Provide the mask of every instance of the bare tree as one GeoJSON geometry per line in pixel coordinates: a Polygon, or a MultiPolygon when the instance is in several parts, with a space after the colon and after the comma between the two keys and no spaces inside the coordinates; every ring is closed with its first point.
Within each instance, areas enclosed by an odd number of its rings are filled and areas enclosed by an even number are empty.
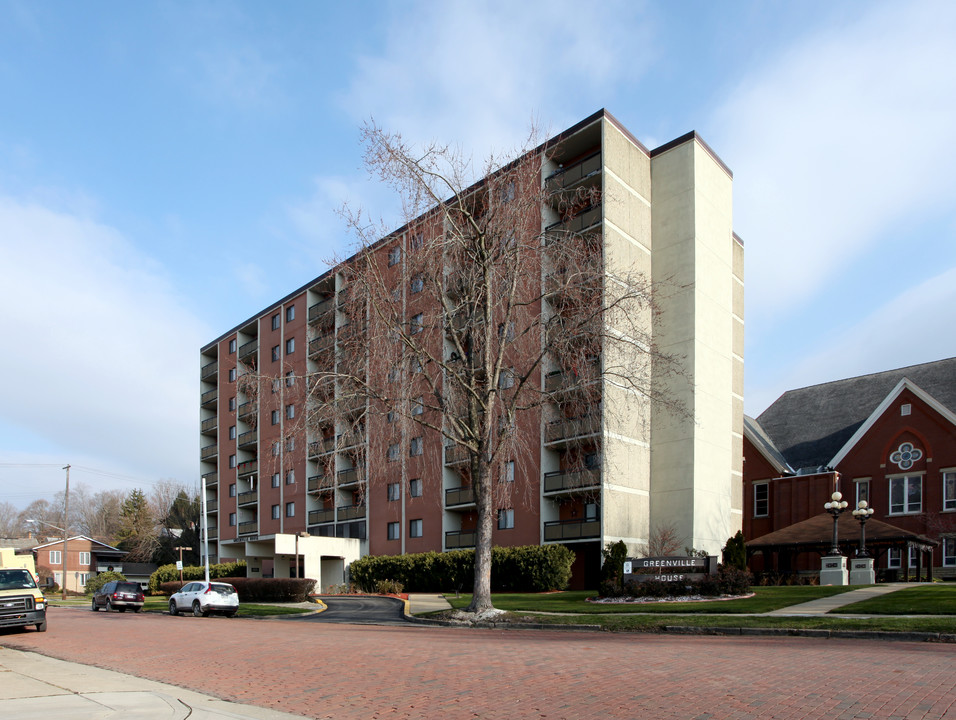
{"type": "Polygon", "coordinates": [[[673,524],[664,524],[656,527],[652,532],[644,549],[645,556],[650,557],[665,557],[675,555],[683,546],[683,538],[678,535],[676,528],[673,524]]]}
{"type": "Polygon", "coordinates": [[[15,506],[11,503],[5,501],[0,503],[0,537],[5,538],[11,538],[18,537],[20,533],[19,512],[15,506]]]}
{"type": "Polygon", "coordinates": [[[680,408],[651,381],[651,362],[657,378],[681,372],[678,361],[656,350],[649,332],[655,309],[650,281],[624,267],[606,267],[600,231],[576,232],[567,220],[602,203],[599,187],[570,190],[541,180],[547,149],[523,153],[505,166],[492,156],[484,166],[485,180],[470,186],[471,164],[451,148],[435,145],[417,151],[399,137],[370,124],[363,129],[366,167],[400,195],[407,223],[401,231],[384,235],[361,211],[342,211],[358,242],[358,252],[343,264],[335,292],[339,320],[312,341],[338,350],[308,378],[308,432],[334,444],[351,434],[367,437],[369,483],[376,473],[395,475],[388,463],[422,452],[422,447],[444,447],[444,459],[463,459],[463,484],[471,487],[477,509],[475,580],[471,612],[490,609],[492,531],[496,509],[511,506],[512,483],[496,482],[506,460],[528,458],[539,445],[541,421],[592,430],[600,427],[603,383],[611,382],[652,402],[680,408]],[[542,230],[542,207],[557,210],[560,221],[542,230]]]}

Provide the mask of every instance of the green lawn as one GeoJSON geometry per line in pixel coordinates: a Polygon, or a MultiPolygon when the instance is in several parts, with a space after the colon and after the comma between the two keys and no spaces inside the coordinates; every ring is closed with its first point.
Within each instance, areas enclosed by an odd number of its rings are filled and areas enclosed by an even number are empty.
{"type": "Polygon", "coordinates": [[[833,611],[837,613],[891,615],[956,615],[956,583],[947,583],[943,584],[924,585],[907,588],[882,596],[848,605],[833,611]]]}
{"type": "MultiPolygon", "coordinates": [[[[664,614],[687,613],[696,614],[761,613],[857,589],[851,586],[787,586],[781,587],[753,587],[754,597],[734,600],[675,603],[620,603],[588,603],[585,598],[596,596],[595,591],[570,591],[536,594],[493,594],[492,599],[496,608],[516,612],[553,612],[579,614],[626,614],[643,613],[664,614]]],[[[459,599],[450,594],[445,596],[454,608],[464,608],[471,602],[471,595],[461,595],[459,599]]]]}

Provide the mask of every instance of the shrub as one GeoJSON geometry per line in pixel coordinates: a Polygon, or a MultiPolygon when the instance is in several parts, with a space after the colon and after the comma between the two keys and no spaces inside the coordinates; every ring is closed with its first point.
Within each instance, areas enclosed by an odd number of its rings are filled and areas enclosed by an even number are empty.
{"type": "Polygon", "coordinates": [[[379,580],[376,584],[376,592],[379,594],[400,594],[404,588],[401,583],[391,580],[379,580]]]}
{"type": "Polygon", "coordinates": [[[747,593],[753,582],[753,577],[749,572],[721,565],[716,573],[697,580],[679,580],[665,581],[653,579],[642,582],[628,582],[621,594],[632,597],[640,597],[659,598],[698,595],[705,597],[715,597],[723,595],[742,595],[747,593]]]}
{"type": "Polygon", "coordinates": [[[628,555],[627,545],[622,539],[614,543],[608,543],[602,551],[603,560],[599,590],[600,595],[604,597],[614,597],[621,596],[624,592],[623,576],[624,564],[628,555]]]}
{"type": "MultiPolygon", "coordinates": [[[[233,585],[236,589],[240,602],[303,602],[307,601],[316,581],[311,579],[277,578],[219,577],[213,580],[233,585]]],[[[158,591],[168,596],[179,591],[188,580],[183,582],[177,580],[162,583],[158,591]]]]}
{"type": "MultiPolygon", "coordinates": [[[[176,568],[175,564],[168,564],[160,567],[151,575],[148,586],[150,593],[154,594],[162,592],[161,585],[165,583],[180,582],[180,573],[176,568]]],[[[239,562],[215,564],[210,566],[210,579],[215,579],[237,575],[245,572],[246,564],[243,560],[239,562]]],[[[182,572],[182,582],[198,580],[205,580],[205,566],[185,566],[182,572]]]]}
{"type": "Polygon", "coordinates": [[[105,571],[93,577],[89,578],[85,586],[85,591],[87,595],[91,595],[95,593],[107,583],[111,581],[126,581],[127,579],[122,573],[111,571],[105,571]]]}
{"type": "Polygon", "coordinates": [[[747,561],[746,554],[746,547],[744,537],[741,531],[738,531],[733,537],[729,538],[725,546],[722,551],[722,563],[726,566],[734,567],[740,570],[746,570],[747,561]]]}

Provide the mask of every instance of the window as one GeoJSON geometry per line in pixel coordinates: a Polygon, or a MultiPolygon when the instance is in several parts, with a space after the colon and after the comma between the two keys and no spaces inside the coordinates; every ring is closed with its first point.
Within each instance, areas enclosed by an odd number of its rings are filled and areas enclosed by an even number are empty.
{"type": "Polygon", "coordinates": [[[233,338],[234,339],[229,340],[228,349],[229,354],[235,354],[237,347],[237,339],[233,338]]]}
{"type": "Polygon", "coordinates": [[[595,452],[585,454],[583,459],[585,468],[591,470],[599,469],[601,460],[599,454],[595,452]]]}
{"type": "Polygon", "coordinates": [[[422,497],[422,483],[421,479],[412,479],[409,484],[411,497],[422,497]]]}
{"type": "Polygon", "coordinates": [[[295,448],[295,436],[288,438],[286,442],[286,452],[293,452],[295,448]]]}
{"type": "Polygon", "coordinates": [[[280,419],[278,410],[271,410],[271,425],[275,425],[279,424],[280,419]]]}
{"type": "Polygon", "coordinates": [[[890,478],[889,483],[890,504],[889,514],[896,514],[917,513],[921,511],[921,476],[910,476],[906,477],[890,478]]]}
{"type": "Polygon", "coordinates": [[[50,565],[54,565],[61,564],[62,560],[61,551],[49,551],[49,561],[50,565]]]}
{"type": "Polygon", "coordinates": [[[507,368],[502,370],[501,374],[499,376],[499,388],[506,389],[513,387],[515,383],[515,377],[514,370],[510,368],[507,368]]]}
{"type": "Polygon", "coordinates": [[[278,488],[280,485],[280,473],[273,473],[271,480],[271,486],[274,488],[278,488]]]}
{"type": "Polygon", "coordinates": [[[420,396],[414,400],[412,404],[411,411],[411,416],[419,416],[423,414],[424,410],[423,400],[423,396],[420,396]]]}
{"type": "Polygon", "coordinates": [[[422,537],[422,519],[414,519],[410,520],[409,529],[409,537],[416,538],[422,537]]]}
{"type": "Polygon", "coordinates": [[[423,313],[418,313],[411,318],[409,330],[409,334],[413,335],[421,333],[423,328],[423,313]]]}
{"type": "Polygon", "coordinates": [[[585,521],[596,521],[598,518],[598,507],[596,503],[585,503],[585,521]]]}
{"type": "Polygon", "coordinates": [[[502,482],[514,482],[515,478],[515,461],[507,461],[503,463],[501,479],[502,482]]]}
{"type": "Polygon", "coordinates": [[[514,529],[514,513],[513,509],[498,509],[498,518],[497,525],[498,529],[514,529]]]}
{"type": "Polygon", "coordinates": [[[754,498],[754,517],[767,517],[769,514],[769,483],[753,484],[754,498]]]}
{"type": "Polygon", "coordinates": [[[234,397],[230,397],[228,403],[228,409],[231,411],[235,411],[236,407],[236,398],[234,397]]]}
{"type": "Polygon", "coordinates": [[[295,413],[294,404],[290,404],[286,406],[286,419],[292,419],[295,417],[295,413]]]}
{"type": "MultiPolygon", "coordinates": [[[[887,568],[902,568],[902,554],[900,548],[889,548],[887,552],[887,568]]],[[[914,568],[918,566],[918,556],[919,552],[917,548],[909,548],[909,568],[914,568]]]]}
{"type": "Polygon", "coordinates": [[[236,368],[230,368],[228,374],[228,378],[229,382],[235,382],[237,375],[237,373],[236,368]]]}
{"type": "Polygon", "coordinates": [[[400,371],[398,366],[392,366],[389,371],[387,378],[389,383],[393,383],[398,381],[400,375],[400,371]]]}
{"type": "Polygon", "coordinates": [[[418,436],[411,439],[410,446],[410,450],[409,454],[411,457],[418,456],[422,455],[423,450],[422,441],[422,437],[418,436]]]}
{"type": "Polygon", "coordinates": [[[412,234],[409,241],[411,251],[412,250],[418,250],[422,248],[424,244],[424,238],[423,233],[419,232],[418,233],[412,234]]]}
{"type": "Polygon", "coordinates": [[[956,566],[956,537],[941,537],[942,544],[943,566],[950,567],[956,566]]]}
{"type": "Polygon", "coordinates": [[[278,393],[280,389],[280,381],[277,379],[273,379],[271,383],[271,390],[272,394],[278,393]]]}
{"type": "Polygon", "coordinates": [[[286,322],[292,322],[295,318],[295,305],[291,305],[286,308],[286,322]]]}
{"type": "Polygon", "coordinates": [[[286,387],[293,387],[295,383],[295,375],[294,371],[288,371],[285,376],[286,387]]]}
{"type": "Polygon", "coordinates": [[[236,526],[236,513],[230,513],[229,516],[229,526],[236,526]]]}
{"type": "Polygon", "coordinates": [[[387,540],[398,540],[400,532],[400,522],[389,522],[387,526],[387,540]]]}
{"type": "Polygon", "coordinates": [[[901,416],[909,416],[911,413],[911,404],[902,404],[900,409],[901,411],[901,416]]]}
{"type": "Polygon", "coordinates": [[[394,461],[398,459],[399,455],[399,446],[397,443],[389,446],[387,452],[387,459],[390,461],[394,461]]]}
{"type": "Polygon", "coordinates": [[[413,373],[421,373],[423,368],[421,361],[418,357],[412,357],[409,362],[410,368],[413,373]]]}
{"type": "Polygon", "coordinates": [[[504,323],[498,325],[498,335],[499,341],[503,339],[509,342],[513,341],[515,338],[515,324],[513,321],[508,323],[507,329],[506,331],[504,323]]]}
{"type": "Polygon", "coordinates": [[[397,419],[396,413],[393,411],[389,411],[387,414],[387,422],[390,423],[394,423],[397,419]]]}
{"type": "Polygon", "coordinates": [[[276,330],[280,329],[281,321],[281,317],[279,313],[277,313],[272,316],[271,320],[271,324],[272,330],[276,330]]]}
{"type": "Polygon", "coordinates": [[[89,566],[91,562],[91,552],[79,552],[79,566],[89,566]]]}
{"type": "Polygon", "coordinates": [[[956,471],[948,471],[943,473],[943,510],[956,510],[956,471]]]}
{"type": "Polygon", "coordinates": [[[280,505],[276,504],[271,506],[271,515],[272,519],[280,519],[280,505]]]}
{"type": "Polygon", "coordinates": [[[286,485],[294,484],[295,480],[294,469],[289,469],[286,474],[286,485]]]}
{"type": "Polygon", "coordinates": [[[232,453],[229,457],[229,468],[235,468],[237,464],[236,455],[232,453]]]}
{"type": "Polygon", "coordinates": [[[415,294],[421,292],[423,289],[423,282],[424,284],[423,276],[419,274],[414,276],[411,280],[410,285],[410,293],[415,294]]]}
{"type": "Polygon", "coordinates": [[[395,265],[401,262],[402,255],[401,246],[395,246],[389,250],[388,257],[388,264],[390,267],[395,265]]]}
{"type": "Polygon", "coordinates": [[[286,355],[293,354],[295,349],[295,338],[290,338],[286,340],[286,355]]]}
{"type": "Polygon", "coordinates": [[[857,504],[862,501],[869,503],[869,479],[865,480],[858,480],[855,482],[856,488],[856,500],[857,504]]]}
{"type": "Polygon", "coordinates": [[[81,586],[85,586],[89,579],[91,573],[79,573],[79,581],[81,586]]]}
{"type": "Polygon", "coordinates": [[[237,493],[237,487],[235,483],[231,483],[229,486],[229,497],[236,497],[237,493]]]}
{"type": "Polygon", "coordinates": [[[291,502],[287,502],[285,505],[285,515],[287,518],[291,518],[295,516],[295,501],[291,502]]]}
{"type": "Polygon", "coordinates": [[[272,346],[271,354],[271,358],[273,362],[280,360],[280,345],[272,346]]]}
{"type": "Polygon", "coordinates": [[[387,486],[387,498],[389,502],[396,501],[400,499],[400,487],[399,483],[395,482],[396,483],[389,483],[387,486]]]}
{"type": "Polygon", "coordinates": [[[236,439],[237,434],[236,431],[236,426],[234,425],[229,427],[229,439],[236,439]]]}
{"type": "Polygon", "coordinates": [[[274,441],[272,444],[272,456],[277,458],[280,454],[281,450],[281,443],[278,441],[274,441]]]}

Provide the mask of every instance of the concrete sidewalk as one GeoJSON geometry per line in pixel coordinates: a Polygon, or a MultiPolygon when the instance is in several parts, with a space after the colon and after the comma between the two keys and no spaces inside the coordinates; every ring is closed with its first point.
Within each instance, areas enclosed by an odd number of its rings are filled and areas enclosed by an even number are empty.
{"type": "Polygon", "coordinates": [[[299,716],[249,705],[236,704],[181,688],[109,670],[50,658],[34,653],[0,647],[0,717],[22,720],[46,720],[51,717],[61,717],[73,720],[89,720],[115,718],[126,720],[256,720],[290,720],[299,716]]]}
{"type": "Polygon", "coordinates": [[[451,606],[445,598],[440,594],[409,593],[406,614],[411,615],[417,615],[425,613],[452,609],[451,606]]]}
{"type": "Polygon", "coordinates": [[[764,614],[770,616],[810,616],[825,615],[835,609],[909,587],[915,587],[914,583],[888,583],[864,587],[860,589],[838,594],[832,596],[778,609],[764,614]]]}

